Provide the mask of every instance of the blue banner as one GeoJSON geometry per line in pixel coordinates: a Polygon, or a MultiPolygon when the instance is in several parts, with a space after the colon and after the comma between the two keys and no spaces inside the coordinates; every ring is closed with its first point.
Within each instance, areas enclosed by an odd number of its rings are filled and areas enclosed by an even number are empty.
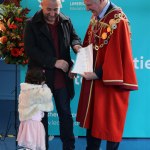
{"type": "MultiPolygon", "coordinates": [[[[136,71],[138,81],[139,89],[138,91],[131,92],[128,111],[127,116],[124,132],[124,137],[140,138],[138,137],[146,138],[150,137],[150,118],[149,120],[150,108],[149,110],[150,103],[149,99],[150,99],[149,91],[150,79],[149,81],[150,71],[150,50],[149,45],[150,39],[149,41],[150,29],[148,23],[148,18],[150,18],[150,1],[139,1],[135,0],[129,1],[130,0],[125,1],[121,1],[113,0],[115,4],[121,7],[126,14],[130,22],[132,34],[132,42],[133,60],[136,71]]],[[[83,41],[84,36],[90,20],[91,14],[85,10],[85,6],[82,0],[62,0],[63,7],[61,10],[64,14],[70,17],[77,32],[83,41]]],[[[71,103],[72,113],[74,120],[74,133],[78,136],[85,135],[85,130],[79,127],[77,122],[75,121],[78,102],[80,92],[80,88],[82,80],[79,75],[75,80],[75,88],[76,94],[74,98],[71,103]]],[[[49,135],[59,135],[59,128],[58,115],[55,108],[55,110],[49,113],[49,135]]],[[[32,16],[36,11],[40,9],[40,0],[22,0],[22,7],[27,7],[31,10],[28,16],[32,16]]],[[[21,75],[21,81],[23,83],[26,70],[26,68],[22,68],[21,75]]],[[[75,56],[72,52],[72,59],[75,60],[75,56]]]]}

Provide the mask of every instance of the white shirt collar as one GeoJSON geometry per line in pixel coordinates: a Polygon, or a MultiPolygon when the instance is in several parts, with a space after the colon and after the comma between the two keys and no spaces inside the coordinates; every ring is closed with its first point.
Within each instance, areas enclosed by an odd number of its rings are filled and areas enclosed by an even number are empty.
{"type": "Polygon", "coordinates": [[[102,18],[105,14],[110,5],[110,1],[108,1],[106,5],[103,9],[101,13],[99,14],[99,18],[102,18]]]}

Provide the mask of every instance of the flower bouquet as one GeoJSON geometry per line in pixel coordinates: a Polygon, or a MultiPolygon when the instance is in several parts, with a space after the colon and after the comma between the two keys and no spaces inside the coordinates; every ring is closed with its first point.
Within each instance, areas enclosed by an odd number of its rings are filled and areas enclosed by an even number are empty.
{"type": "Polygon", "coordinates": [[[0,7],[0,57],[4,59],[4,61],[8,64],[20,64],[24,65],[28,63],[28,59],[26,55],[24,50],[23,33],[24,28],[25,24],[25,20],[27,19],[26,15],[28,14],[29,10],[24,8],[15,6],[14,2],[10,4],[6,5],[1,4],[0,7]]]}

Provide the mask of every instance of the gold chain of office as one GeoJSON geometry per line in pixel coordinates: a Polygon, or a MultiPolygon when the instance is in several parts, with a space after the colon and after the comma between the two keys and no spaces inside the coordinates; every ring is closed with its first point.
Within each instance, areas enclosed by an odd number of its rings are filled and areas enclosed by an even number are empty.
{"type": "MultiPolygon", "coordinates": [[[[99,45],[95,44],[94,47],[95,50],[100,50],[98,49],[104,47],[104,45],[107,45],[111,36],[112,35],[114,30],[117,29],[117,25],[120,21],[122,19],[126,19],[126,16],[122,13],[117,13],[119,14],[115,14],[113,19],[110,19],[109,24],[105,23],[100,20],[98,20],[94,17],[91,19],[90,24],[92,27],[91,26],[91,31],[88,32],[89,37],[88,41],[89,39],[89,43],[91,43],[91,39],[94,35],[94,39],[97,38],[100,40],[100,39],[103,40],[102,44],[99,45]],[[101,32],[103,28],[106,28],[106,31],[102,33],[101,32]],[[100,33],[99,34],[99,35],[96,34],[100,33]]],[[[107,17],[106,15],[105,17],[107,17]]]]}

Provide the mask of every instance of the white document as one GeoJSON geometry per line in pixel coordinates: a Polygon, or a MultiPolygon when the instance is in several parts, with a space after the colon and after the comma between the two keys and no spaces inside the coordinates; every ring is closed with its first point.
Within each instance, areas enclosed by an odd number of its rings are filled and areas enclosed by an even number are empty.
{"type": "Polygon", "coordinates": [[[82,48],[81,48],[79,52],[77,54],[76,58],[75,63],[71,72],[74,73],[76,73],[82,75],[85,73],[83,72],[93,72],[93,45],[91,44],[86,47],[82,48]]]}

